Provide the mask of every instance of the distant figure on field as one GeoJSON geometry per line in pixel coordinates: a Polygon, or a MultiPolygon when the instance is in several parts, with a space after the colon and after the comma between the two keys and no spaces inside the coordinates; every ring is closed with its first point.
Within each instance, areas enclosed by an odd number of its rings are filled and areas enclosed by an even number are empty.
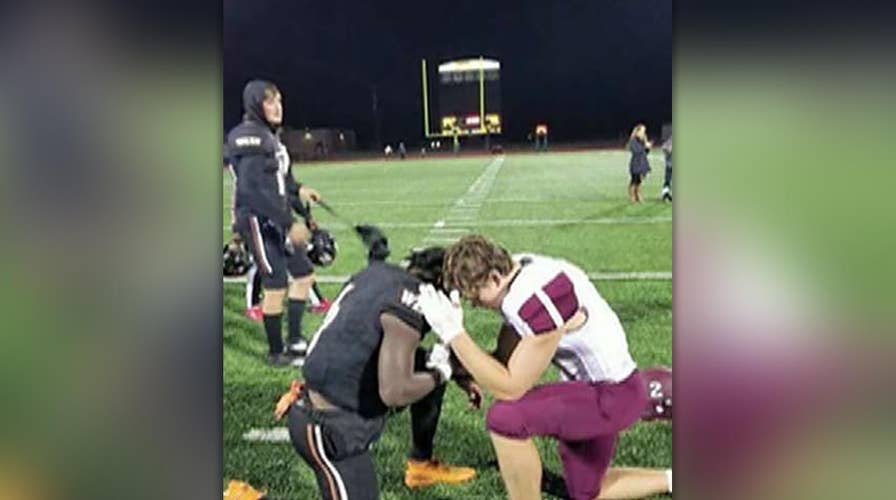
{"type": "Polygon", "coordinates": [[[640,203],[641,199],[640,194],[640,186],[643,180],[651,169],[647,157],[652,144],[648,139],[646,133],[646,126],[643,124],[637,124],[632,131],[628,145],[631,155],[629,167],[631,180],[628,189],[628,193],[630,200],[634,203],[640,203]]]}

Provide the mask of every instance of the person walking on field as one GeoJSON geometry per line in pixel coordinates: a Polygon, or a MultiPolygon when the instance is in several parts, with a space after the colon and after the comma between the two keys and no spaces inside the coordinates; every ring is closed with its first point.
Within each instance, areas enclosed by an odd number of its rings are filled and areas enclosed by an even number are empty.
{"type": "Polygon", "coordinates": [[[641,183],[651,169],[647,157],[652,144],[647,137],[646,132],[646,126],[643,124],[637,124],[632,131],[628,144],[628,148],[631,153],[631,157],[629,165],[630,175],[630,183],[628,189],[629,199],[634,203],[640,203],[641,199],[640,190],[641,183]]]}

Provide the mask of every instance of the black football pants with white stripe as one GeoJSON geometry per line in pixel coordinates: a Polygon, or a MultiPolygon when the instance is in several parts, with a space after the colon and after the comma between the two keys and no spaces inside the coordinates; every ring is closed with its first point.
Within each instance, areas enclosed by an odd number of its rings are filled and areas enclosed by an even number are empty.
{"type": "MultiPolygon", "coordinates": [[[[380,498],[375,469],[370,451],[371,445],[379,438],[384,426],[386,416],[368,420],[353,412],[338,410],[317,410],[312,408],[308,398],[303,398],[288,411],[288,427],[292,444],[299,454],[315,473],[319,490],[324,500],[371,500],[380,498]]],[[[409,456],[416,460],[428,460],[432,458],[434,439],[440,415],[446,385],[442,384],[422,399],[410,406],[412,429],[412,449],[409,456]]],[[[415,355],[415,371],[425,370],[426,351],[418,349],[415,355]]]]}
{"type": "Polygon", "coordinates": [[[379,498],[379,489],[375,470],[369,447],[378,438],[383,429],[385,418],[365,419],[354,413],[340,410],[315,410],[309,408],[310,403],[306,398],[290,409],[288,415],[288,427],[292,444],[301,457],[314,471],[321,496],[324,500],[374,500],[379,498]]]}

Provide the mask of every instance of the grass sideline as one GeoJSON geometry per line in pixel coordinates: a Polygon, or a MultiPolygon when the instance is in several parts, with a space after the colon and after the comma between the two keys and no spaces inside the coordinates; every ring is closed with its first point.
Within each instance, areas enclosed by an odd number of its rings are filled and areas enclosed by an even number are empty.
{"type": "MultiPolygon", "coordinates": [[[[589,272],[671,271],[672,261],[671,205],[658,202],[664,163],[659,155],[650,155],[653,168],[642,189],[646,202],[633,207],[626,196],[628,154],[622,150],[589,152],[508,155],[470,223],[461,224],[496,239],[513,252],[530,251],[566,258],[589,272]],[[499,220],[526,221],[552,220],[571,221],[552,225],[492,225],[480,223],[499,220]],[[608,220],[631,221],[626,223],[588,224],[582,221],[608,220]]],[[[224,284],[223,408],[224,484],[231,479],[247,481],[276,499],[317,498],[314,476],[287,443],[246,442],[241,437],[248,429],[278,427],[271,416],[273,405],[298,372],[294,370],[275,370],[263,364],[266,344],[260,327],[243,316],[243,285],[224,284]]],[[[330,204],[353,222],[396,223],[420,222],[412,226],[386,229],[392,251],[391,261],[397,262],[412,248],[418,246],[493,161],[490,157],[451,158],[348,162],[293,166],[297,179],[318,189],[330,204]]],[[[393,416],[374,451],[382,499],[431,499],[442,498],[489,499],[506,497],[489,440],[483,426],[484,410],[468,412],[462,392],[449,386],[436,440],[436,455],[444,461],[477,467],[477,479],[462,485],[409,491],[403,484],[404,462],[409,446],[409,413],[405,411],[393,416]]],[[[667,280],[597,281],[596,286],[619,315],[626,330],[631,350],[639,366],[672,365],[672,282],[667,280]]],[[[672,463],[671,426],[663,423],[637,424],[620,437],[614,465],[667,467],[672,463]]],[[[350,230],[319,209],[313,213],[323,227],[330,227],[340,246],[335,264],[317,273],[328,275],[349,275],[364,266],[364,248],[350,230]]],[[[493,312],[467,309],[466,324],[481,345],[490,349],[500,322],[493,312]]],[[[554,446],[547,440],[537,441],[552,486],[544,498],[562,498],[552,493],[562,492],[561,466],[554,446]]],[[[231,178],[225,171],[223,194],[224,239],[229,236],[231,178]]],[[[321,316],[308,314],[304,330],[308,335],[320,324],[321,316]]],[[[326,296],[334,297],[340,285],[321,285],[326,296]]],[[[545,379],[557,378],[552,370],[545,379]]]]}

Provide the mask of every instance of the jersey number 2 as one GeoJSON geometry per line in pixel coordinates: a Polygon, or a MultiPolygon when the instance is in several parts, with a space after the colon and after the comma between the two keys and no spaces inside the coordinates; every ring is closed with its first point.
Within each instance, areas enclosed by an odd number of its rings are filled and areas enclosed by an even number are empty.
{"type": "Polygon", "coordinates": [[[662,385],[659,381],[653,380],[649,382],[648,386],[650,390],[649,396],[653,399],[659,399],[663,398],[662,385]]]}

